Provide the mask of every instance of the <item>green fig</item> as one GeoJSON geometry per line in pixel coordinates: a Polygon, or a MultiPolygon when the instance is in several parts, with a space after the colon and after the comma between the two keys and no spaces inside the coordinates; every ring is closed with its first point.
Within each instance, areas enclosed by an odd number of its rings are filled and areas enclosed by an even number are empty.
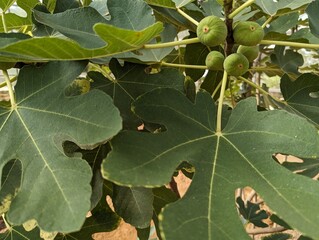
{"type": "Polygon", "coordinates": [[[209,70],[222,70],[223,68],[223,63],[225,58],[223,54],[221,52],[217,51],[211,51],[207,56],[205,62],[206,65],[209,70]]]}
{"type": "Polygon", "coordinates": [[[258,56],[259,52],[259,47],[257,46],[246,46],[240,45],[237,50],[237,53],[241,53],[242,54],[247,58],[249,62],[253,62],[258,56]]]}
{"type": "Polygon", "coordinates": [[[249,67],[249,62],[248,60],[243,54],[239,53],[234,53],[230,55],[226,57],[226,58],[223,65],[225,70],[229,75],[234,76],[240,76],[247,72],[249,67]]]}
{"type": "Polygon", "coordinates": [[[197,35],[201,43],[205,44],[204,45],[212,47],[215,46],[222,44],[225,40],[227,36],[227,28],[225,23],[219,18],[215,16],[209,16],[204,18],[199,22],[199,23],[197,27],[197,35]]]}
{"type": "Polygon", "coordinates": [[[233,30],[233,36],[235,43],[246,46],[254,46],[260,43],[264,36],[264,31],[263,29],[258,23],[250,21],[244,21],[236,24],[233,30]]]}

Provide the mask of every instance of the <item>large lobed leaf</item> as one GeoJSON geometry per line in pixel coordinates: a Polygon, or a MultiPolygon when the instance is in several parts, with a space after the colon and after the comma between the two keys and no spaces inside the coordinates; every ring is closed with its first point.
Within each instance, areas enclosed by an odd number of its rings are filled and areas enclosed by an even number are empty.
{"type": "Polygon", "coordinates": [[[273,160],[272,155],[279,152],[311,158],[319,157],[319,137],[316,129],[304,119],[284,111],[274,111],[258,112],[254,98],[246,100],[240,102],[227,120],[224,120],[225,127],[221,133],[215,132],[216,120],[215,104],[208,93],[199,92],[194,104],[178,91],[171,89],[157,89],[143,95],[134,102],[133,106],[134,112],[144,120],[165,125],[167,131],[155,134],[134,132],[124,132],[116,136],[111,143],[113,149],[102,165],[103,176],[112,181],[129,186],[158,186],[170,181],[171,176],[177,166],[183,161],[187,161],[195,167],[195,173],[192,184],[183,199],[166,207],[161,218],[161,226],[163,239],[231,239],[250,239],[246,233],[237,213],[234,196],[235,190],[249,185],[256,190],[274,212],[292,226],[314,238],[319,238],[319,216],[315,213],[318,208],[319,187],[318,183],[308,178],[294,174],[278,164],[273,160]]]}
{"type": "Polygon", "coordinates": [[[71,40],[54,37],[31,38],[23,40],[18,40],[12,33],[3,35],[5,42],[0,44],[0,61],[8,62],[17,61],[36,61],[59,60],[78,60],[98,58],[110,56],[116,54],[135,50],[140,48],[160,33],[163,29],[163,23],[158,22],[140,31],[129,30],[115,27],[114,26],[102,23],[98,23],[94,25],[94,30],[101,39],[105,42],[105,46],[100,48],[85,48],[79,45],[78,43],[71,40]]]}
{"type": "Polygon", "coordinates": [[[87,162],[79,158],[69,158],[64,154],[62,145],[65,140],[73,141],[83,148],[90,149],[98,144],[106,141],[118,133],[122,125],[118,110],[114,106],[111,99],[101,91],[93,91],[80,96],[66,97],[65,88],[86,68],[86,62],[51,62],[41,67],[31,66],[25,67],[20,71],[16,88],[16,96],[17,106],[12,108],[0,108],[0,142],[1,170],[8,161],[18,159],[22,165],[22,179],[21,186],[17,195],[12,202],[7,217],[9,222],[15,225],[19,225],[31,219],[36,220],[40,228],[46,231],[57,231],[66,232],[79,230],[90,207],[91,188],[90,183],[92,175],[91,170],[87,162]]]}
{"type": "MultiPolygon", "coordinates": [[[[82,47],[92,49],[102,47],[106,44],[96,33],[93,28],[96,23],[102,23],[111,25],[118,28],[137,31],[141,31],[146,28],[155,23],[155,18],[152,14],[151,8],[142,0],[134,1],[121,0],[119,1],[108,1],[107,4],[107,8],[108,16],[111,16],[111,20],[108,20],[95,9],[90,7],[71,9],[61,13],[54,14],[50,14],[38,11],[34,11],[34,16],[37,21],[58,31],[64,35],[78,42],[82,47]],[[78,23],[84,19],[86,19],[86,21],[79,25],[78,23]],[[139,18],[135,18],[138,14],[139,18]]],[[[122,58],[136,58],[142,61],[149,61],[158,62],[168,54],[174,47],[161,49],[140,49],[138,54],[130,52],[119,54],[115,57],[122,58]]],[[[166,26],[161,38],[162,42],[169,41],[173,41],[176,35],[176,30],[171,26],[166,26]]],[[[110,59],[99,59],[100,63],[102,61],[106,62],[110,59]]],[[[157,43],[154,39],[151,43],[157,43]]],[[[104,41],[108,41],[106,37],[104,41]]],[[[104,2],[105,7],[106,7],[106,3],[104,2]]]]}
{"type": "Polygon", "coordinates": [[[307,119],[311,122],[319,129],[319,77],[313,74],[303,74],[293,82],[286,74],[282,77],[280,85],[281,91],[286,102],[286,104],[279,104],[286,110],[295,113],[307,119]]]}

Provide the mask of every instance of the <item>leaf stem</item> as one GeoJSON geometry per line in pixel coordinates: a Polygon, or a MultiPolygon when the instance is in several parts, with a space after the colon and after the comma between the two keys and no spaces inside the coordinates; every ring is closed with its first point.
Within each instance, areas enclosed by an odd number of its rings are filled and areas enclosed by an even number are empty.
{"type": "Polygon", "coordinates": [[[10,96],[11,108],[14,109],[16,108],[16,103],[14,94],[12,84],[10,80],[10,78],[8,74],[7,70],[2,70],[5,81],[8,88],[9,96],[10,96]]]}
{"type": "Polygon", "coordinates": [[[245,78],[240,76],[240,77],[237,78],[245,82],[254,88],[259,90],[259,92],[265,95],[269,96],[275,100],[275,101],[283,103],[285,101],[283,101],[278,98],[274,96],[273,96],[266,91],[261,87],[253,82],[245,78]]]}
{"type": "Polygon", "coordinates": [[[198,38],[196,37],[197,38],[186,39],[178,41],[167,42],[165,43],[150,44],[146,44],[141,48],[148,49],[155,49],[171,47],[176,46],[190,44],[194,43],[198,43],[200,42],[198,38]]]}
{"type": "Polygon", "coordinates": [[[264,28],[268,25],[267,24],[271,22],[273,18],[273,16],[271,16],[263,23],[262,28],[264,28]]]}
{"type": "Polygon", "coordinates": [[[3,215],[1,216],[3,220],[3,222],[4,222],[7,229],[11,230],[12,228],[8,222],[7,221],[5,217],[5,214],[1,214],[3,215]]]}
{"type": "Polygon", "coordinates": [[[4,29],[4,33],[5,33],[9,32],[7,31],[7,27],[5,19],[5,12],[2,12],[1,14],[3,29],[4,29]]]}
{"type": "Polygon", "coordinates": [[[178,64],[163,62],[159,63],[163,66],[174,67],[184,68],[199,69],[206,70],[207,68],[206,66],[202,65],[194,65],[178,64]]]}
{"type": "Polygon", "coordinates": [[[214,91],[211,96],[212,96],[213,99],[214,97],[217,93],[221,86],[222,82],[221,80],[216,87],[214,91]]]}
{"type": "Polygon", "coordinates": [[[216,133],[219,134],[221,134],[222,126],[222,111],[224,96],[226,88],[227,78],[228,80],[228,75],[226,71],[224,71],[222,82],[222,84],[219,99],[217,113],[216,133]]]}
{"type": "MultiPolygon", "coordinates": [[[[17,80],[17,76],[14,76],[14,77],[10,79],[10,81],[11,83],[16,81],[17,80]]],[[[6,82],[2,82],[1,84],[0,82],[0,88],[1,88],[7,85],[6,82]]]]}
{"type": "Polygon", "coordinates": [[[254,0],[249,0],[236,9],[231,13],[230,13],[228,17],[231,19],[232,19],[243,10],[247,7],[251,5],[256,1],[254,0]]]}
{"type": "Polygon", "coordinates": [[[193,18],[187,14],[179,8],[177,8],[177,12],[187,19],[188,20],[197,26],[198,26],[199,22],[197,21],[193,18]]]}
{"type": "Polygon", "coordinates": [[[259,43],[265,45],[276,45],[287,46],[299,48],[319,49],[319,44],[300,43],[296,42],[282,41],[268,40],[263,40],[259,43]]]}

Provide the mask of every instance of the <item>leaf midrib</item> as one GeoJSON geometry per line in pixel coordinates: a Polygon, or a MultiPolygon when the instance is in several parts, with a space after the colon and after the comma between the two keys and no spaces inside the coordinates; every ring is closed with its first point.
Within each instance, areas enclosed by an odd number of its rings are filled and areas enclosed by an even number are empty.
{"type": "Polygon", "coordinates": [[[51,173],[53,177],[54,180],[67,204],[71,214],[72,214],[73,218],[74,220],[75,218],[75,216],[72,208],[69,201],[68,200],[58,180],[50,166],[47,160],[42,153],[42,152],[37,143],[33,137],[32,133],[30,132],[28,127],[26,123],[20,114],[19,111],[16,110],[15,112],[20,120],[22,125],[26,131],[29,137],[30,138],[39,154],[40,157],[43,161],[45,165],[51,173]]]}
{"type": "Polygon", "coordinates": [[[89,125],[100,128],[109,129],[113,129],[105,126],[96,124],[96,123],[85,121],[84,120],[73,116],[67,115],[61,113],[50,111],[45,110],[41,109],[31,108],[32,107],[19,106],[18,109],[24,109],[26,110],[38,112],[48,114],[55,115],[61,117],[67,118],[73,120],[83,123],[87,125],[89,125]]]}

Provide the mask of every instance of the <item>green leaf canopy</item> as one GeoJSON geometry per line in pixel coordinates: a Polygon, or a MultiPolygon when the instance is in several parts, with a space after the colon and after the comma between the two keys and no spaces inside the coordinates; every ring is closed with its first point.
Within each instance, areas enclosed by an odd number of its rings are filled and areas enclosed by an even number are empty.
{"type": "Polygon", "coordinates": [[[284,111],[273,111],[257,112],[255,100],[249,99],[240,102],[226,121],[226,126],[220,134],[215,131],[216,123],[215,105],[210,95],[202,91],[197,94],[196,103],[192,103],[181,93],[172,89],[157,89],[143,95],[136,100],[133,105],[134,112],[144,120],[165,125],[167,130],[156,134],[133,132],[124,132],[116,136],[111,143],[113,149],[102,165],[103,176],[111,181],[130,186],[158,186],[169,182],[176,167],[183,161],[187,161],[195,167],[195,174],[191,185],[186,194],[181,200],[167,206],[161,216],[161,223],[162,235],[164,239],[196,239],[203,239],[207,240],[218,239],[249,239],[239,218],[235,205],[235,189],[247,186],[254,188],[266,202],[271,209],[292,226],[316,239],[319,238],[319,216],[315,213],[319,207],[318,199],[319,195],[319,187],[318,183],[306,177],[295,175],[274,161],[272,155],[279,152],[313,158],[319,156],[319,137],[316,129],[304,119],[284,111]],[[307,204],[307,208],[302,207],[307,204]]]}
{"type": "Polygon", "coordinates": [[[304,5],[308,4],[313,1],[311,0],[293,0],[295,1],[287,0],[282,0],[274,2],[275,1],[263,0],[256,0],[256,4],[266,13],[270,15],[272,15],[276,14],[279,10],[287,8],[293,10],[304,5]]]}
{"type": "Polygon", "coordinates": [[[46,231],[54,231],[67,232],[79,230],[90,207],[91,188],[90,183],[92,175],[91,170],[87,162],[79,158],[69,158],[63,153],[62,143],[67,140],[74,142],[83,148],[90,149],[98,144],[106,141],[118,133],[122,125],[118,110],[113,106],[111,98],[104,93],[96,90],[80,96],[65,97],[65,88],[86,68],[86,62],[51,62],[41,67],[31,66],[24,67],[20,72],[15,90],[17,106],[10,108],[0,108],[0,142],[1,170],[8,161],[15,159],[21,160],[23,173],[21,187],[17,195],[13,200],[7,216],[9,222],[16,225],[20,225],[28,220],[33,219],[37,221],[40,228],[46,231]],[[87,109],[93,109],[93,113],[87,109]]]}

